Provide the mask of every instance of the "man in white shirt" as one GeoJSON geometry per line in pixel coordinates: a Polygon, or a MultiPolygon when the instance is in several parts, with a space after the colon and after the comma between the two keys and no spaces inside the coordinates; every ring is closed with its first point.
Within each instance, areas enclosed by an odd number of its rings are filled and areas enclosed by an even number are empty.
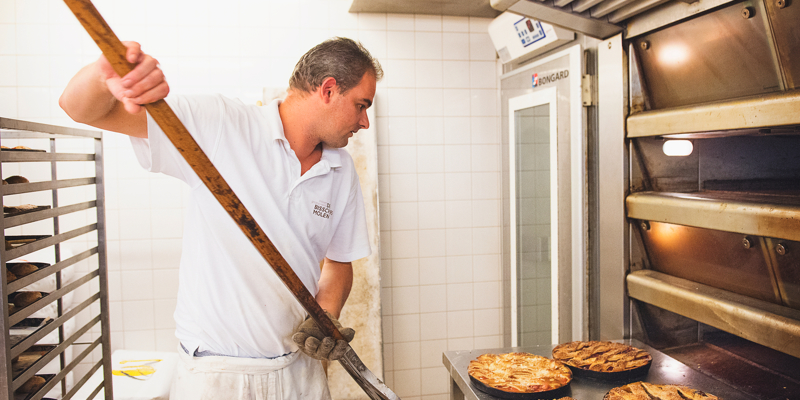
{"type": "MultiPolygon", "coordinates": [[[[323,336],[298,303],[180,155],[141,105],[165,98],[170,90],[156,60],[142,52],[137,43],[127,42],[129,62],[138,64],[133,71],[120,79],[103,56],[73,77],[58,102],[72,119],[103,129],[130,135],[138,160],[146,169],[175,177],[190,185],[192,195],[185,227],[175,319],[182,360],[172,387],[172,399],[225,398],[325,399],[330,397],[321,364],[313,359],[337,359],[347,343],[323,336]]],[[[355,132],[370,125],[365,111],[372,105],[377,81],[383,76],[380,64],[359,44],[349,39],[335,38],[319,44],[302,57],[292,74],[287,98],[259,108],[219,96],[170,97],[167,102],[323,308],[336,321],[351,289],[353,260],[368,256],[370,250],[359,183],[350,155],[341,149],[355,132]]],[[[348,342],[354,335],[353,329],[341,329],[348,342]]]]}

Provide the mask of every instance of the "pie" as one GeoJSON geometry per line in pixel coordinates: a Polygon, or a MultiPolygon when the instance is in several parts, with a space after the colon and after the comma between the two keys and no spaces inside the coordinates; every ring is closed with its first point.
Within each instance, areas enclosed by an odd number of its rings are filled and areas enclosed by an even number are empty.
{"type": "Polygon", "coordinates": [[[720,400],[717,396],[711,395],[685,386],[675,385],[659,385],[642,382],[637,382],[612,389],[605,395],[604,400],[653,400],[657,399],[664,400],[720,400]]]}
{"type": "Polygon", "coordinates": [[[556,361],[528,353],[507,353],[505,354],[484,354],[471,361],[468,368],[469,375],[489,387],[507,392],[518,393],[532,393],[549,391],[561,388],[569,384],[572,378],[572,372],[564,365],[556,361]]]}
{"type": "Polygon", "coordinates": [[[652,362],[652,356],[644,350],[620,343],[597,341],[577,341],[559,345],[553,349],[553,358],[570,366],[586,370],[600,372],[619,372],[632,370],[646,366],[652,362]]]}

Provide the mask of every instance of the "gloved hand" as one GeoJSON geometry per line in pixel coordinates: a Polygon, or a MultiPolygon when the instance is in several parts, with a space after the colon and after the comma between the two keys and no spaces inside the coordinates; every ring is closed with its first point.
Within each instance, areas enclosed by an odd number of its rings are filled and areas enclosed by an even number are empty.
{"type": "Polygon", "coordinates": [[[320,328],[313,319],[309,317],[300,325],[292,336],[292,339],[304,353],[313,358],[320,360],[324,359],[331,360],[336,360],[340,358],[345,354],[349,343],[353,338],[356,332],[351,328],[343,328],[338,320],[326,311],[326,315],[330,318],[345,339],[336,341],[332,336],[325,336],[320,328]]]}

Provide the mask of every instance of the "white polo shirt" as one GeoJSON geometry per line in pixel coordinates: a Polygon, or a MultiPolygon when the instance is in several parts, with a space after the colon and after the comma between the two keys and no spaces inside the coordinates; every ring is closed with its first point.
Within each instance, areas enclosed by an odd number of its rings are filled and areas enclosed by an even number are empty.
{"type": "MultiPolygon", "coordinates": [[[[326,256],[334,261],[347,262],[367,256],[371,253],[360,186],[351,156],[342,149],[324,147],[321,160],[301,176],[301,165],[285,137],[276,101],[264,107],[251,106],[220,96],[173,96],[166,100],[221,174],[313,295],[317,294],[321,260],[326,256]]],[[[180,155],[148,114],[148,139],[131,138],[139,163],[146,169],[175,177],[191,185],[191,198],[185,223],[176,312],[176,336],[190,352],[197,349],[238,357],[275,357],[298,349],[289,336],[306,314],[275,273],[180,155]]]]}

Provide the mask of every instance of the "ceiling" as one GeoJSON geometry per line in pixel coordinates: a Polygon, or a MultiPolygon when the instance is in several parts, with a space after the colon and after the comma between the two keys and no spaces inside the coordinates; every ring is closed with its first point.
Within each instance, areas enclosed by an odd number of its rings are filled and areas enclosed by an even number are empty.
{"type": "Polygon", "coordinates": [[[500,11],[493,9],[490,4],[490,0],[353,0],[349,11],[353,13],[390,13],[462,16],[493,18],[499,15],[500,11]]]}

